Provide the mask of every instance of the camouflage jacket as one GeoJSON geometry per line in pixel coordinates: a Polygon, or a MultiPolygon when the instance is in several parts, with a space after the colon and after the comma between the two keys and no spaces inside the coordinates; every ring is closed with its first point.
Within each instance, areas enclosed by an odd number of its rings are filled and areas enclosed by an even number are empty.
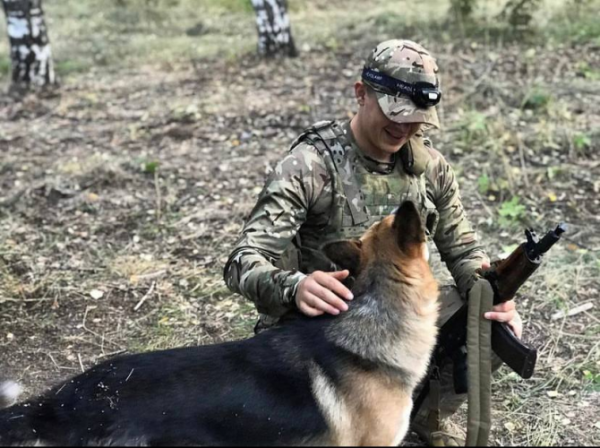
{"type": "Polygon", "coordinates": [[[380,163],[363,155],[353,138],[349,123],[321,122],[302,134],[286,157],[271,172],[259,197],[225,266],[224,277],[229,288],[254,302],[262,318],[273,321],[295,307],[294,299],[299,282],[308,274],[316,270],[331,271],[337,269],[318,250],[325,242],[342,238],[358,238],[372,224],[393,212],[404,199],[412,199],[420,206],[422,217],[428,229],[428,237],[434,242],[461,292],[465,293],[474,281],[474,272],[486,257],[464,212],[454,172],[440,153],[430,147],[422,135],[417,135],[399,151],[391,164],[380,163]]]}

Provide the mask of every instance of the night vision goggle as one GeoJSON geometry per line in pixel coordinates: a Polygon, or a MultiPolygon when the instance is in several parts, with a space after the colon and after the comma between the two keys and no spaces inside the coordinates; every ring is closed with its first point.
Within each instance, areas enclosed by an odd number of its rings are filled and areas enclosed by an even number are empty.
{"type": "Polygon", "coordinates": [[[391,77],[383,73],[364,67],[362,74],[362,78],[366,81],[378,92],[393,96],[403,95],[409,97],[418,107],[423,108],[431,107],[436,105],[441,101],[442,93],[438,86],[427,82],[417,82],[413,84],[391,77]]]}

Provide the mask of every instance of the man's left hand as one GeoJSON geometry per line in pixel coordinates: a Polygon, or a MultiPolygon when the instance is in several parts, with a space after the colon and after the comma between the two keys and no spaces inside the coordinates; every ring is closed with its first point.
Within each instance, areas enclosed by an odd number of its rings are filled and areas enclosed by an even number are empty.
{"type": "Polygon", "coordinates": [[[520,316],[516,310],[516,306],[514,300],[510,300],[494,306],[490,312],[486,312],[483,316],[487,319],[507,323],[511,328],[516,337],[520,339],[522,334],[522,321],[520,316]]]}
{"type": "MultiPolygon", "coordinates": [[[[490,312],[486,312],[483,316],[487,319],[507,323],[511,328],[516,337],[520,339],[522,334],[523,324],[520,316],[516,310],[516,305],[513,299],[494,306],[490,312]]],[[[484,270],[490,268],[489,263],[483,263],[482,267],[484,270]]]]}

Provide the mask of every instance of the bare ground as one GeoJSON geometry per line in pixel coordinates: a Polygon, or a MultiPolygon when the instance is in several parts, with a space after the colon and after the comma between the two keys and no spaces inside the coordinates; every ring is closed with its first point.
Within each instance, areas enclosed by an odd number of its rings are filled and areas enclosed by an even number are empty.
{"type": "MultiPolygon", "coordinates": [[[[114,354],[249,337],[256,316],[250,303],[226,290],[220,271],[268,172],[301,129],[317,120],[349,117],[354,109],[351,86],[363,56],[373,42],[356,35],[353,44],[340,49],[313,48],[294,60],[263,62],[249,56],[235,61],[205,60],[188,65],[88,73],[67,81],[57,95],[15,102],[5,97],[0,102],[0,375],[22,381],[29,396],[114,354]]],[[[503,255],[523,239],[523,227],[530,224],[541,234],[564,220],[570,225],[568,237],[549,253],[546,261],[517,298],[525,323],[525,340],[539,348],[539,364],[532,380],[523,381],[503,366],[494,383],[493,445],[596,445],[600,443],[600,307],[598,301],[600,265],[600,163],[597,156],[600,121],[600,83],[583,72],[582,59],[591,67],[599,66],[600,48],[586,45],[537,48],[430,43],[444,73],[443,131],[431,134],[435,145],[454,165],[459,175],[464,203],[492,258],[503,255]],[[569,317],[552,316],[589,302],[593,308],[569,317]],[[520,204],[502,207],[514,196],[520,197],[520,204]],[[499,211],[507,215],[500,225],[499,211]]]]}

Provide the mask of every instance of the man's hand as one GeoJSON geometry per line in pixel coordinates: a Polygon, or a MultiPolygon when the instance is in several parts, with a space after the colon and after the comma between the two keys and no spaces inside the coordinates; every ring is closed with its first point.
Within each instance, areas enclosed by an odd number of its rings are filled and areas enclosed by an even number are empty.
{"type": "MultiPolygon", "coordinates": [[[[487,319],[507,323],[511,328],[516,337],[520,339],[522,335],[522,321],[520,316],[516,310],[516,305],[513,299],[494,306],[490,312],[486,312],[483,316],[487,319]]],[[[483,270],[490,268],[490,264],[485,262],[481,265],[483,270]]]]}
{"type": "Polygon", "coordinates": [[[344,286],[341,281],[350,275],[348,270],[333,272],[315,271],[302,280],[298,287],[295,298],[295,302],[299,310],[304,314],[308,316],[313,317],[328,313],[333,315],[337,315],[342,311],[346,311],[348,306],[343,299],[352,300],[353,296],[349,289],[344,286]]]}

